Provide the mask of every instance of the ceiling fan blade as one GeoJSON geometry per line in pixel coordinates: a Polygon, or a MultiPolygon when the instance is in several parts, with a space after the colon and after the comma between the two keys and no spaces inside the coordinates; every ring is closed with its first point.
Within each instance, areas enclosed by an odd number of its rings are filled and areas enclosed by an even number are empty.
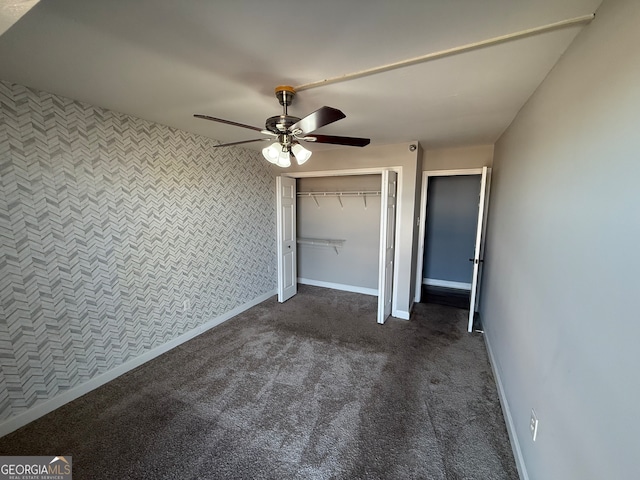
{"type": "Polygon", "coordinates": [[[350,137],[327,135],[314,135],[302,138],[302,140],[318,143],[322,143],[342,145],[351,146],[364,147],[370,143],[370,139],[366,138],[354,137],[350,137]]]}
{"type": "Polygon", "coordinates": [[[256,139],[227,143],[216,145],[213,146],[216,147],[223,147],[237,145],[242,144],[255,142],[272,140],[273,139],[266,138],[262,138],[260,139],[256,139]]]}
{"type": "Polygon", "coordinates": [[[327,106],[323,106],[300,120],[294,124],[288,130],[293,133],[299,130],[304,134],[314,131],[324,126],[346,117],[346,115],[340,110],[327,106]]]}
{"type": "Polygon", "coordinates": [[[232,121],[222,119],[206,115],[198,114],[194,114],[194,117],[201,119],[209,120],[234,126],[250,129],[256,131],[262,132],[264,129],[260,128],[240,123],[232,121]]]}

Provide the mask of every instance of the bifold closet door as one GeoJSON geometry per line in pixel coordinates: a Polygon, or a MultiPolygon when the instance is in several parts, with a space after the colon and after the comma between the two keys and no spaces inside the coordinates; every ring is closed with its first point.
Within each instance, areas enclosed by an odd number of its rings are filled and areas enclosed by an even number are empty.
{"type": "Polygon", "coordinates": [[[390,315],[392,310],[393,276],[395,249],[395,227],[397,196],[397,173],[392,171],[383,171],[382,176],[381,199],[381,219],[380,242],[379,273],[378,306],[377,322],[383,324],[390,315]]]}
{"type": "Polygon", "coordinates": [[[297,260],[296,215],[296,178],[280,176],[276,178],[277,202],[277,236],[278,302],[284,302],[297,293],[297,260]]]}

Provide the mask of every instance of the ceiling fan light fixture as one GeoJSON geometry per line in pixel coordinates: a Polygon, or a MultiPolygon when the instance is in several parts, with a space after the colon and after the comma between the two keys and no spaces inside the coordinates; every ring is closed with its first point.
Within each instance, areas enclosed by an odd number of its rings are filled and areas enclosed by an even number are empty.
{"type": "Polygon", "coordinates": [[[279,154],[276,164],[277,165],[283,168],[289,167],[291,164],[290,156],[289,152],[284,149],[281,150],[279,154]]]}
{"type": "Polygon", "coordinates": [[[265,159],[271,163],[278,164],[279,156],[281,152],[282,148],[279,142],[275,142],[269,146],[262,149],[262,153],[265,159]]]}
{"type": "Polygon", "coordinates": [[[311,156],[313,153],[298,143],[296,143],[292,148],[292,152],[296,158],[296,162],[300,165],[304,164],[311,156]]]}

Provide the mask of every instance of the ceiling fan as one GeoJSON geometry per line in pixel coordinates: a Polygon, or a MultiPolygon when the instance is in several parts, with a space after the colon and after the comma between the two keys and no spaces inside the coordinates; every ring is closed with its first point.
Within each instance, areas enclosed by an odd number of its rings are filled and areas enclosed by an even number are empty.
{"type": "Polygon", "coordinates": [[[270,162],[282,167],[289,167],[291,163],[292,154],[300,166],[309,159],[312,152],[301,146],[300,141],[363,147],[370,143],[370,139],[366,138],[312,134],[315,130],[346,117],[342,111],[331,107],[324,106],[301,119],[297,117],[288,115],[287,107],[291,105],[296,92],[292,86],[277,86],[274,93],[283,107],[283,114],[270,117],[266,120],[264,129],[236,122],[200,114],[195,114],[194,117],[249,129],[259,132],[269,137],[228,143],[218,145],[214,147],[222,147],[254,142],[276,139],[274,143],[262,150],[263,156],[270,162]]]}

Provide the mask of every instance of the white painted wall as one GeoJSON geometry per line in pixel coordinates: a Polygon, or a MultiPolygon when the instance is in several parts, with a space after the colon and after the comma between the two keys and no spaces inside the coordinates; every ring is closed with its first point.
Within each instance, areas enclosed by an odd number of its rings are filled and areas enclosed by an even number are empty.
{"type": "Polygon", "coordinates": [[[293,166],[285,170],[273,167],[278,174],[296,172],[334,171],[382,167],[400,167],[399,200],[397,227],[399,238],[397,245],[397,262],[395,266],[398,286],[394,293],[396,312],[403,317],[408,318],[413,302],[414,295],[416,247],[417,243],[416,210],[416,199],[419,194],[418,186],[420,179],[418,173],[420,168],[421,152],[417,142],[407,142],[398,144],[378,146],[369,146],[362,148],[343,148],[327,150],[315,150],[311,159],[302,166],[293,166]],[[409,146],[415,144],[418,148],[411,151],[409,146]]]}
{"type": "Polygon", "coordinates": [[[485,166],[492,166],[494,150],[494,145],[478,145],[474,146],[425,150],[422,157],[422,170],[427,171],[477,168],[485,166]]]}
{"type": "Polygon", "coordinates": [[[549,480],[629,479],[640,478],[639,450],[640,412],[637,405],[640,394],[640,325],[636,302],[640,288],[640,68],[640,3],[636,0],[604,0],[593,23],[582,32],[496,144],[492,184],[481,315],[521,455],[530,479],[549,480]],[[537,441],[533,442],[529,433],[530,408],[535,408],[540,423],[537,441]]]}

